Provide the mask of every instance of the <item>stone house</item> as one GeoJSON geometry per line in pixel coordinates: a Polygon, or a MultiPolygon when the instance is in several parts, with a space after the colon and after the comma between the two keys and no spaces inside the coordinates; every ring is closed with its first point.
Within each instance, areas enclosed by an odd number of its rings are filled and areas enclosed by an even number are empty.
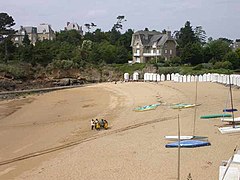
{"type": "Polygon", "coordinates": [[[37,28],[37,32],[38,40],[42,41],[45,40],[52,40],[56,38],[55,32],[52,30],[51,25],[43,23],[43,24],[38,25],[37,28]]]}
{"type": "Polygon", "coordinates": [[[80,26],[76,23],[73,23],[67,22],[67,26],[65,28],[66,31],[71,30],[76,30],[82,37],[83,35],[83,33],[82,26],[80,26]]]}
{"type": "Polygon", "coordinates": [[[235,42],[232,43],[232,46],[231,46],[234,51],[240,48],[240,39],[236,39],[235,42]]]}
{"type": "Polygon", "coordinates": [[[171,36],[171,31],[163,31],[163,32],[143,30],[135,32],[132,36],[132,39],[131,44],[133,55],[133,63],[145,63],[149,61],[149,60],[156,59],[156,60],[161,57],[167,60],[175,56],[176,56],[176,49],[177,43],[175,39],[171,36]]]}
{"type": "Polygon", "coordinates": [[[28,26],[24,26],[26,27],[21,26],[19,30],[17,31],[13,37],[13,41],[16,46],[22,45],[22,41],[23,41],[25,35],[27,34],[31,43],[31,44],[35,45],[36,42],[38,37],[37,36],[37,29],[36,27],[28,26]]]}

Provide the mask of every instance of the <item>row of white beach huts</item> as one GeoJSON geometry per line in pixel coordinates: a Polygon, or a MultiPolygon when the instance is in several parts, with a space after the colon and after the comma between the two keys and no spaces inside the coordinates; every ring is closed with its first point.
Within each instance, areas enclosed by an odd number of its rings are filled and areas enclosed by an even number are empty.
{"type": "Polygon", "coordinates": [[[236,74],[234,74],[230,75],[230,79],[229,80],[229,75],[223,74],[211,73],[200,75],[181,75],[178,73],[166,74],[168,75],[153,73],[144,73],[143,77],[141,79],[138,72],[134,72],[132,76],[130,77],[129,73],[124,73],[124,81],[135,81],[154,82],[168,81],[181,82],[195,82],[196,80],[199,82],[215,82],[223,84],[232,84],[240,87],[240,75],[236,74]]]}

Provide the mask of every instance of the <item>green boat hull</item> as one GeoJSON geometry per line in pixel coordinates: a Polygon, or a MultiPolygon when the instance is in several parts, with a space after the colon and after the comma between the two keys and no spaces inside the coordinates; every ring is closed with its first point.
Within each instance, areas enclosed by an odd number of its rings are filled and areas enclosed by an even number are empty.
{"type": "Polygon", "coordinates": [[[213,114],[209,115],[205,115],[199,117],[202,119],[206,119],[213,118],[228,117],[232,117],[232,115],[230,114],[213,114]]]}

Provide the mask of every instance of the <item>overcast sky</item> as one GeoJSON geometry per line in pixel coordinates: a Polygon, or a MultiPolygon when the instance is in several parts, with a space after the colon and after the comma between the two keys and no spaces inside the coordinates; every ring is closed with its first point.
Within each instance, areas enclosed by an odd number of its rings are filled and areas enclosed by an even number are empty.
{"type": "Polygon", "coordinates": [[[6,12],[14,18],[16,24],[15,28],[19,28],[21,25],[36,26],[41,23],[46,23],[51,24],[54,30],[58,31],[66,26],[66,21],[76,22],[80,25],[93,22],[101,29],[104,31],[110,30],[116,21],[116,17],[123,14],[127,20],[123,25],[123,31],[124,31],[130,28],[136,31],[148,27],[150,31],[154,29],[160,31],[164,29],[168,29],[172,31],[178,30],[182,27],[188,19],[193,27],[201,25],[206,32],[208,37],[212,37],[216,39],[220,37],[225,37],[234,40],[240,38],[240,0],[153,0],[149,1],[137,0],[1,0],[0,5],[0,12],[6,12]]]}

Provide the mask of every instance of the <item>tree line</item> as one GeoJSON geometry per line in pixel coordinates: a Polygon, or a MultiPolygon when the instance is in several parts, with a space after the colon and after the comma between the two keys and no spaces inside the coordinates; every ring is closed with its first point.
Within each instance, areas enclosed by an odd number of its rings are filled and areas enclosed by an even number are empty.
{"type": "MultiPolygon", "coordinates": [[[[128,62],[128,60],[132,59],[132,48],[130,47],[133,30],[129,29],[123,33],[121,31],[124,21],[126,21],[124,16],[118,16],[117,21],[113,26],[111,30],[104,32],[93,23],[85,24],[88,30],[83,37],[75,30],[56,32],[56,40],[45,40],[36,42],[35,46],[32,45],[27,34],[24,37],[23,44],[18,47],[14,45],[11,39],[16,31],[12,28],[15,24],[13,18],[6,13],[0,13],[0,59],[1,63],[7,63],[10,61],[24,62],[32,64],[34,66],[39,64],[43,66],[53,63],[60,68],[63,66],[67,68],[72,66],[79,67],[83,67],[88,64],[123,64],[128,62]]],[[[236,69],[240,68],[240,48],[233,52],[231,45],[233,41],[226,38],[221,38],[214,40],[211,38],[205,39],[207,38],[206,33],[201,26],[193,28],[188,20],[183,27],[179,31],[175,31],[173,34],[178,44],[177,49],[177,56],[167,61],[163,61],[163,66],[174,66],[185,65],[196,66],[200,68],[203,66],[210,66],[215,68],[236,69]]]]}
{"type": "Polygon", "coordinates": [[[214,40],[211,37],[207,39],[206,33],[200,25],[194,28],[191,25],[189,21],[187,21],[184,26],[180,30],[175,32],[174,34],[178,44],[177,50],[178,54],[177,58],[172,59],[172,63],[182,64],[186,64],[194,66],[197,65],[200,69],[200,66],[212,66],[217,69],[221,68],[228,69],[236,69],[240,68],[240,49],[233,50],[231,47],[234,41],[226,38],[221,38],[214,40]]]}
{"type": "Polygon", "coordinates": [[[2,63],[6,63],[10,61],[17,61],[30,63],[33,65],[39,64],[45,66],[51,63],[62,61],[66,63],[74,64],[77,66],[83,66],[90,63],[93,64],[98,64],[103,63],[110,64],[115,63],[120,64],[128,62],[132,55],[130,46],[133,30],[130,29],[123,33],[120,32],[124,16],[117,17],[117,23],[113,25],[112,30],[105,32],[98,28],[91,32],[91,27],[97,27],[93,23],[84,25],[88,28],[88,30],[83,37],[75,30],[64,31],[56,32],[56,39],[50,40],[37,41],[34,46],[30,42],[28,35],[25,33],[23,40],[22,45],[16,47],[11,40],[14,36],[15,30],[11,27],[15,25],[13,18],[6,13],[0,13],[0,60],[2,63]]]}

